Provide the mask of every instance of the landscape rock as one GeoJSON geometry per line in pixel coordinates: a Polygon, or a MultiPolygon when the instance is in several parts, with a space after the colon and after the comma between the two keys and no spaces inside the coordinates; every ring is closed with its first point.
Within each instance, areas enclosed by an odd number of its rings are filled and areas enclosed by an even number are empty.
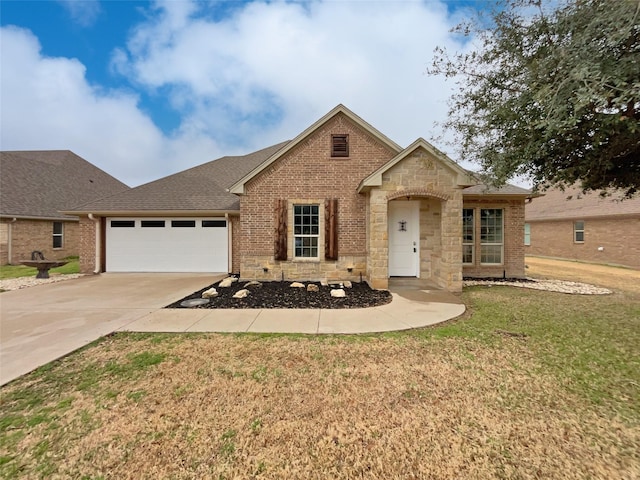
{"type": "Polygon", "coordinates": [[[305,286],[305,285],[299,282],[294,282],[290,284],[290,287],[297,288],[304,288],[305,286]]]}
{"type": "Polygon", "coordinates": [[[345,293],[344,289],[332,289],[331,292],[331,297],[342,298],[342,297],[346,297],[346,293],[345,293]]]}
{"type": "Polygon", "coordinates": [[[308,286],[307,284],[307,292],[317,292],[319,291],[319,287],[317,285],[313,284],[309,284],[308,286]]]}
{"type": "Polygon", "coordinates": [[[344,281],[343,283],[343,287],[346,288],[352,288],[352,282],[350,281],[344,281]]]}
{"type": "Polygon", "coordinates": [[[211,288],[207,290],[202,293],[202,299],[211,298],[218,296],[219,294],[216,289],[212,287],[213,288],[211,288]]]}
{"type": "Polygon", "coordinates": [[[321,286],[325,286],[324,287],[328,286],[328,281],[326,280],[321,280],[321,286]]]}
{"type": "Polygon", "coordinates": [[[249,294],[249,290],[245,289],[240,289],[242,290],[239,290],[234,294],[232,298],[240,299],[243,298],[247,297],[249,294]]]}
{"type": "Polygon", "coordinates": [[[224,279],[219,283],[218,287],[222,288],[226,288],[231,287],[232,283],[233,283],[232,278],[233,277],[229,277],[224,279]]]}
{"type": "Polygon", "coordinates": [[[244,288],[253,287],[258,287],[256,288],[262,287],[262,283],[254,280],[255,281],[250,281],[245,284],[244,287],[244,288]]]}

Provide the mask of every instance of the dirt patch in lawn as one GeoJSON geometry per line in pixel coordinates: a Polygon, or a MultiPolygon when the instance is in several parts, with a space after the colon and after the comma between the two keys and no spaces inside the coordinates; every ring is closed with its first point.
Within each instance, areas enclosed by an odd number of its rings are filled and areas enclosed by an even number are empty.
{"type": "Polygon", "coordinates": [[[393,298],[387,290],[374,290],[365,282],[352,282],[350,288],[343,288],[346,297],[339,298],[331,296],[332,287],[327,285],[323,286],[318,282],[301,282],[305,287],[291,287],[292,281],[275,281],[259,282],[259,285],[248,286],[246,281],[236,281],[229,287],[220,287],[218,282],[202,289],[166,307],[167,308],[203,308],[207,309],[232,308],[264,308],[271,309],[275,308],[330,309],[353,308],[364,308],[388,304],[393,298]],[[218,296],[211,298],[209,303],[194,307],[184,307],[180,304],[186,300],[202,298],[202,293],[211,288],[216,288],[218,296]],[[233,295],[243,289],[248,289],[248,295],[244,298],[235,299],[233,295]],[[307,285],[313,285],[318,291],[307,291],[307,285]]]}
{"type": "Polygon", "coordinates": [[[588,283],[616,290],[640,293],[640,271],[626,268],[561,260],[527,256],[525,262],[527,266],[527,275],[537,278],[547,278],[574,281],[588,283]]]}
{"type": "MultiPolygon", "coordinates": [[[[50,402],[37,406],[56,420],[33,424],[17,446],[21,456],[4,465],[17,464],[28,478],[238,478],[339,479],[362,478],[546,478],[550,479],[637,478],[638,430],[614,418],[602,418],[561,387],[556,380],[543,374],[521,339],[503,338],[501,350],[488,349],[474,342],[456,339],[433,342],[408,337],[359,339],[269,338],[206,335],[192,336],[113,337],[94,348],[63,360],[54,373],[74,387],[60,392],[50,402]],[[148,365],[136,373],[129,370],[142,363],[142,351],[148,365]]],[[[4,388],[3,397],[11,403],[16,385],[4,388]]]]}

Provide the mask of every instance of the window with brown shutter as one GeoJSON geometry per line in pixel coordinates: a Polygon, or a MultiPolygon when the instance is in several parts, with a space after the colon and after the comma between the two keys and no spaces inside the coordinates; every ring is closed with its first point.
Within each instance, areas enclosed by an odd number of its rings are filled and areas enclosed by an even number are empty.
{"type": "Polygon", "coordinates": [[[331,146],[331,157],[349,157],[349,135],[345,134],[336,135],[331,136],[332,145],[331,146]]]}

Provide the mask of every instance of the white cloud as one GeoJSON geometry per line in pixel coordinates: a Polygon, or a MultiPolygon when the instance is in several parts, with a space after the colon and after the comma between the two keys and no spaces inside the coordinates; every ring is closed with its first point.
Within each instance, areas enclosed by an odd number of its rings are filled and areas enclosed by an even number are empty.
{"type": "Polygon", "coordinates": [[[206,126],[220,142],[242,136],[246,144],[257,147],[295,135],[338,103],[343,103],[397,142],[406,145],[419,136],[429,138],[438,133],[432,129],[433,120],[443,120],[446,113],[446,102],[453,84],[424,74],[436,45],[458,48],[448,31],[453,22],[440,2],[373,2],[251,3],[220,20],[212,20],[219,5],[168,1],[155,4],[153,18],[136,28],[125,50],[119,50],[114,58],[115,68],[148,89],[169,88],[171,102],[191,120],[206,126]],[[265,127],[264,116],[281,118],[280,122],[265,127]]]}
{"type": "Polygon", "coordinates": [[[107,90],[90,85],[85,78],[85,67],[76,59],[42,57],[38,39],[29,31],[13,27],[2,27],[0,31],[2,81],[0,87],[2,106],[0,114],[0,146],[1,150],[38,149],[48,150],[59,149],[71,150],[128,184],[135,185],[219,156],[221,152],[212,139],[199,133],[195,134],[186,126],[170,138],[165,136],[139,108],[137,96],[129,92],[107,90]]]}
{"type": "Polygon", "coordinates": [[[84,27],[91,27],[96,21],[101,12],[100,2],[97,0],[57,0],[69,13],[71,17],[75,22],[84,27]]]}
{"type": "Polygon", "coordinates": [[[439,133],[432,123],[446,117],[446,101],[454,84],[424,74],[436,45],[459,49],[448,31],[455,21],[448,16],[446,7],[438,2],[313,2],[309,3],[259,2],[242,5],[212,2],[160,1],[146,12],[146,21],[135,26],[127,44],[114,48],[111,69],[131,81],[131,91],[113,90],[87,82],[84,66],[76,59],[43,57],[38,40],[30,32],[13,27],[2,28],[2,129],[0,139],[2,149],[70,149],[131,185],[154,179],[226,154],[244,153],[292,138],[340,102],[398,143],[407,146],[420,135],[430,141],[439,133]],[[162,132],[140,108],[135,88],[160,98],[164,94],[169,105],[180,114],[181,124],[174,132],[162,132]],[[231,6],[232,13],[214,10],[231,6]]]}

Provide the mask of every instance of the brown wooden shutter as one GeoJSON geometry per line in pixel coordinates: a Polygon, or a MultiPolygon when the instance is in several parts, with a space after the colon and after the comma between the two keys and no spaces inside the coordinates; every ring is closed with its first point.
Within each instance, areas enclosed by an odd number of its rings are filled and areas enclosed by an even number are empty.
{"type": "Polygon", "coordinates": [[[330,260],[338,260],[338,199],[325,199],[325,259],[330,260]]]}
{"type": "Polygon", "coordinates": [[[275,260],[287,260],[287,200],[283,199],[276,200],[275,217],[275,229],[274,252],[274,256],[275,260]]]}

